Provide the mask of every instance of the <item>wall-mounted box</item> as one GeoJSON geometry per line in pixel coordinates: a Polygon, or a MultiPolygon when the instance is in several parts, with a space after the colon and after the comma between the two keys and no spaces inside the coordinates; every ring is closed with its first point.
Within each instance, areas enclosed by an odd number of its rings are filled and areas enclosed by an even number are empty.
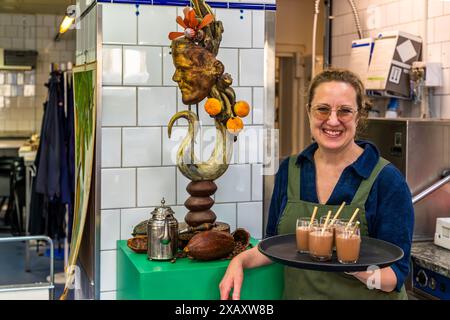
{"type": "Polygon", "coordinates": [[[381,92],[381,95],[386,95],[410,98],[410,77],[409,75],[413,62],[420,60],[422,48],[422,40],[420,37],[400,31],[380,32],[374,42],[374,47],[368,72],[366,82],[366,89],[381,92]]]}

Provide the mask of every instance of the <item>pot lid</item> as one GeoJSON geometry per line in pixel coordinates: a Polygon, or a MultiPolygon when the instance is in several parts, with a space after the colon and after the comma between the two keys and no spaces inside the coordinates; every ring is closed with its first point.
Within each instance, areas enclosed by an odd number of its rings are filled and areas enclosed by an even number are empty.
{"type": "Polygon", "coordinates": [[[161,206],[156,207],[152,212],[152,219],[160,220],[164,220],[167,218],[173,218],[174,212],[171,208],[171,207],[165,205],[165,201],[163,197],[161,201],[161,206]]]}

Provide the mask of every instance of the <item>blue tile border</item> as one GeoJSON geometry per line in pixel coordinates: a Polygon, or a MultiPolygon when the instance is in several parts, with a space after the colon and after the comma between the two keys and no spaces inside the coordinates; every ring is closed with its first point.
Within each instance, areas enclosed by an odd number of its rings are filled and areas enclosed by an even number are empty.
{"type": "MultiPolygon", "coordinates": [[[[246,10],[259,10],[276,11],[276,4],[252,3],[225,2],[224,2],[206,2],[213,8],[245,9],[246,10]]],[[[190,0],[97,0],[98,3],[107,3],[130,4],[134,4],[139,5],[143,4],[147,5],[178,6],[185,6],[190,4],[190,0]]]]}
{"type": "Polygon", "coordinates": [[[239,9],[256,10],[264,10],[264,4],[252,3],[229,3],[229,8],[232,9],[239,9]]]}

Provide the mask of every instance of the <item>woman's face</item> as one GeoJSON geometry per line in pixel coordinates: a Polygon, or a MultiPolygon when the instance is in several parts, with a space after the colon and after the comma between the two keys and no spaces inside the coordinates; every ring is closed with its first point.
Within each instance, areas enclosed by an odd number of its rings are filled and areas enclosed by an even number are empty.
{"type": "Polygon", "coordinates": [[[349,83],[334,81],[321,83],[316,89],[308,114],[309,116],[311,133],[314,138],[320,147],[326,150],[334,152],[342,150],[352,142],[353,142],[356,134],[357,122],[357,112],[356,93],[353,87],[349,83]],[[325,112],[331,108],[331,113],[328,118],[325,112]]]}

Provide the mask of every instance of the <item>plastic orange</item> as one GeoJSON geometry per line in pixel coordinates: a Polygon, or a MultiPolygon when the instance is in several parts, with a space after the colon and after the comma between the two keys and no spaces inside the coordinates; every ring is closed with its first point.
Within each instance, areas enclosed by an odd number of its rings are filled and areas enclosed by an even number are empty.
{"type": "Polygon", "coordinates": [[[248,115],[250,110],[250,108],[249,104],[245,101],[238,101],[234,106],[234,111],[236,115],[240,117],[244,117],[248,115]]]}
{"type": "Polygon", "coordinates": [[[222,107],[221,103],[218,99],[214,98],[209,98],[206,102],[204,107],[206,112],[210,115],[212,116],[216,116],[218,114],[222,111],[222,107]]]}
{"type": "Polygon", "coordinates": [[[233,118],[229,118],[226,124],[228,131],[233,134],[237,134],[238,133],[243,129],[244,125],[242,119],[238,117],[231,117],[233,118]]]}

